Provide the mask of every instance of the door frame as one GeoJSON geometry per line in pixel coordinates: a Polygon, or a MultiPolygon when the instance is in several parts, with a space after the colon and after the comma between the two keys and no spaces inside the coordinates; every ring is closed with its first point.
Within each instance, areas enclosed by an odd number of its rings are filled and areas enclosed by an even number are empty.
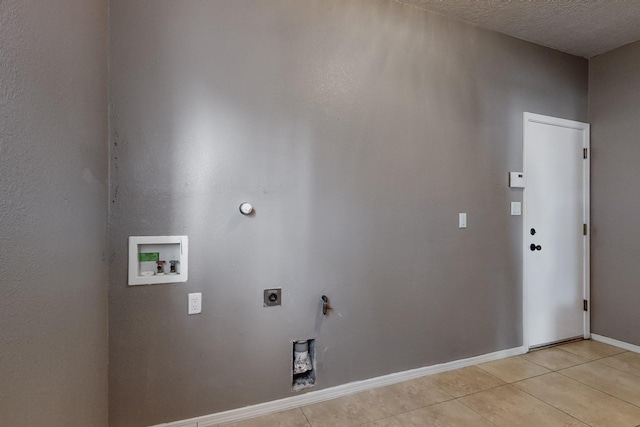
{"type": "MultiPolygon", "coordinates": [[[[583,148],[587,148],[587,157],[583,164],[583,220],[588,232],[583,238],[583,252],[584,272],[583,279],[583,297],[587,302],[587,310],[583,312],[583,338],[590,339],[590,315],[591,311],[590,290],[590,196],[590,124],[532,113],[523,112],[523,173],[526,181],[527,173],[526,151],[528,132],[527,134],[528,123],[535,123],[563,127],[583,131],[583,148]]],[[[528,238],[526,226],[527,198],[527,186],[526,183],[523,190],[522,229],[522,253],[523,271],[522,275],[523,327],[523,346],[527,352],[530,348],[529,343],[527,293],[528,289],[527,276],[527,253],[528,247],[526,243],[528,238]]]]}

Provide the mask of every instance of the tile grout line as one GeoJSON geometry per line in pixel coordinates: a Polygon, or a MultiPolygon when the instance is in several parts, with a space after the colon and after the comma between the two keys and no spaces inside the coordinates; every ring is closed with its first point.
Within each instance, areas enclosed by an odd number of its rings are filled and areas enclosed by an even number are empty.
{"type": "MultiPolygon", "coordinates": [[[[530,361],[530,362],[547,369],[551,371],[552,372],[556,372],[562,369],[567,369],[572,367],[581,365],[593,362],[595,360],[592,360],[588,359],[583,356],[577,355],[574,353],[569,352],[561,349],[562,348],[556,347],[552,347],[550,348],[555,348],[573,356],[576,356],[581,357],[586,360],[585,362],[581,362],[562,368],[556,369],[550,368],[534,361],[530,360],[525,357],[525,360],[530,361]]],[[[521,356],[525,356],[531,353],[526,353],[521,356]]]]}
{"type": "MultiPolygon", "coordinates": [[[[464,403],[461,399],[468,396],[464,396],[457,399],[460,403],[475,413],[483,419],[484,419],[490,424],[494,426],[498,426],[490,420],[479,413],[469,406],[464,403]]],[[[491,389],[494,389],[499,387],[495,387],[491,389]]]]}
{"type": "MultiPolygon", "coordinates": [[[[540,374],[534,375],[514,381],[510,382],[504,380],[498,377],[497,378],[505,382],[506,383],[505,385],[513,384],[517,382],[525,380],[531,378],[533,378],[548,374],[554,371],[542,366],[540,367],[542,367],[550,371],[551,372],[547,372],[540,374]]],[[[490,374],[490,372],[486,371],[478,366],[478,368],[483,370],[483,372],[490,374]]],[[[539,366],[541,365],[536,365],[539,366]]]]}
{"type": "MultiPolygon", "coordinates": [[[[437,374],[432,374],[430,375],[426,375],[419,378],[425,378],[431,385],[435,387],[442,392],[448,395],[449,397],[448,399],[438,402],[431,403],[423,406],[406,411],[402,412],[396,414],[390,411],[390,416],[395,418],[397,414],[398,415],[405,414],[414,411],[430,407],[439,404],[452,401],[457,398],[442,388],[432,381],[427,379],[433,375],[439,375],[437,374]]],[[[376,421],[390,417],[383,417],[372,421],[376,421]]],[[[373,394],[370,390],[366,392],[373,394]]],[[[402,384],[401,382],[397,384],[402,384]]],[[[375,395],[372,396],[376,397],[375,395]]],[[[399,420],[396,421],[400,422],[399,420]]]]}
{"type": "MultiPolygon", "coordinates": [[[[481,390],[472,392],[458,397],[454,396],[447,392],[449,394],[453,397],[454,401],[455,400],[468,396],[483,392],[484,391],[492,390],[496,388],[504,386],[510,384],[505,381],[488,372],[487,372],[482,369],[477,365],[470,365],[470,366],[463,368],[459,368],[463,369],[471,367],[475,367],[481,370],[482,372],[487,374],[504,383],[481,390]]],[[[449,372],[455,372],[459,370],[459,369],[455,370],[449,372]]],[[[434,383],[436,386],[438,385],[434,383]]],[[[439,374],[434,374],[437,375],[439,374]]]]}
{"type": "MultiPolygon", "coordinates": [[[[551,407],[565,414],[573,419],[577,420],[579,422],[587,425],[591,427],[593,427],[592,425],[587,422],[580,419],[573,415],[568,413],[562,409],[556,406],[551,403],[545,401],[520,388],[516,387],[519,390],[542,403],[551,407]]],[[[517,382],[520,382],[527,381],[525,380],[527,379],[519,381],[517,382]]],[[[552,372],[555,373],[559,373],[556,371],[552,372]]],[[[549,374],[544,374],[547,375],[549,374]]]]}
{"type": "MultiPolygon", "coordinates": [[[[626,353],[630,351],[622,349],[623,351],[608,356],[600,357],[594,359],[590,359],[582,355],[563,349],[562,346],[567,345],[565,344],[556,345],[532,351],[534,352],[525,353],[521,356],[525,356],[529,354],[553,348],[560,350],[570,355],[580,357],[587,360],[584,362],[580,362],[564,368],[557,369],[553,369],[542,365],[532,360],[530,360],[525,357],[522,358],[544,368],[548,369],[553,372],[557,372],[564,369],[568,369],[573,367],[582,365],[608,358],[617,356],[626,353]]],[[[574,342],[581,342],[579,341],[571,341],[574,342]]]]}
{"type": "Polygon", "coordinates": [[[625,371],[621,369],[602,363],[601,361],[610,357],[614,357],[618,355],[613,355],[615,356],[610,356],[593,361],[601,364],[605,366],[618,371],[627,375],[632,375],[632,376],[640,378],[640,375],[625,371]]]}
{"type": "Polygon", "coordinates": [[[598,388],[585,383],[581,381],[563,374],[562,372],[556,372],[560,375],[568,379],[576,382],[590,388],[605,394],[613,398],[622,402],[627,403],[637,408],[640,408],[640,406],[616,396],[613,395],[605,391],[598,388]]]}
{"type": "Polygon", "coordinates": [[[313,425],[302,409],[302,407],[298,407],[299,412],[300,411],[307,422],[307,424],[310,426],[308,427],[313,427],[313,425]]]}
{"type": "MultiPolygon", "coordinates": [[[[393,417],[397,421],[402,424],[396,417],[399,415],[407,414],[419,410],[454,401],[458,401],[460,399],[469,395],[481,392],[481,391],[475,392],[470,394],[459,397],[453,395],[442,388],[432,380],[428,380],[433,386],[437,388],[441,391],[449,396],[449,398],[445,400],[437,402],[432,403],[422,406],[406,411],[397,413],[393,413],[388,417],[384,417],[374,420],[368,422],[372,422],[387,418],[393,417]]],[[[485,391],[506,385],[509,383],[505,383],[488,389],[482,390],[485,391]]],[[[430,374],[432,375],[427,375],[421,378],[427,378],[440,374],[430,374]]],[[[457,370],[449,371],[454,373],[457,370]]],[[[476,365],[471,365],[468,367],[474,366],[478,366],[476,365]]],[[[490,423],[494,426],[496,424],[490,423]]],[[[464,369],[463,367],[458,369],[464,369]]],[[[492,374],[488,374],[492,376],[492,374]]],[[[478,414],[483,418],[480,414],[478,414]]]]}
{"type": "Polygon", "coordinates": [[[589,357],[583,356],[583,355],[566,350],[560,347],[558,347],[558,349],[570,354],[594,361],[605,358],[610,357],[629,352],[628,350],[621,349],[622,351],[621,352],[608,355],[607,356],[597,357],[594,359],[589,359],[589,357]]]}

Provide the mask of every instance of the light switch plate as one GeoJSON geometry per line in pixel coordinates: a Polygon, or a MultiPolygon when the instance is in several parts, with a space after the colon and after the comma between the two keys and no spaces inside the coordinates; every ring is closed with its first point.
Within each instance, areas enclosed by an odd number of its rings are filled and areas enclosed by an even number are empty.
{"type": "Polygon", "coordinates": [[[459,228],[467,228],[467,213],[459,213],[459,228]]]}
{"type": "Polygon", "coordinates": [[[519,216],[522,214],[521,209],[521,202],[511,202],[511,215],[514,216],[519,216]]]}

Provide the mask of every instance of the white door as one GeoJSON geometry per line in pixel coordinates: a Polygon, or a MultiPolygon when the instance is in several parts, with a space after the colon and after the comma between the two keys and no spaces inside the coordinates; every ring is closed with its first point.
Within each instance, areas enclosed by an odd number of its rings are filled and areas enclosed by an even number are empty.
{"type": "Polygon", "coordinates": [[[525,346],[534,347],[578,337],[589,338],[589,317],[583,306],[589,299],[589,240],[587,235],[589,226],[589,124],[528,113],[524,113],[524,171],[526,182],[523,196],[524,210],[524,324],[525,346]]]}

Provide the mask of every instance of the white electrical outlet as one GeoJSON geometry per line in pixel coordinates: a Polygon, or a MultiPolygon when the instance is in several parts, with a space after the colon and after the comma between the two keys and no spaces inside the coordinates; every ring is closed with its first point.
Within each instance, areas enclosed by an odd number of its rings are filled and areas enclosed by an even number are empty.
{"type": "Polygon", "coordinates": [[[200,314],[202,310],[202,293],[188,293],[188,315],[195,314],[200,314]]]}

